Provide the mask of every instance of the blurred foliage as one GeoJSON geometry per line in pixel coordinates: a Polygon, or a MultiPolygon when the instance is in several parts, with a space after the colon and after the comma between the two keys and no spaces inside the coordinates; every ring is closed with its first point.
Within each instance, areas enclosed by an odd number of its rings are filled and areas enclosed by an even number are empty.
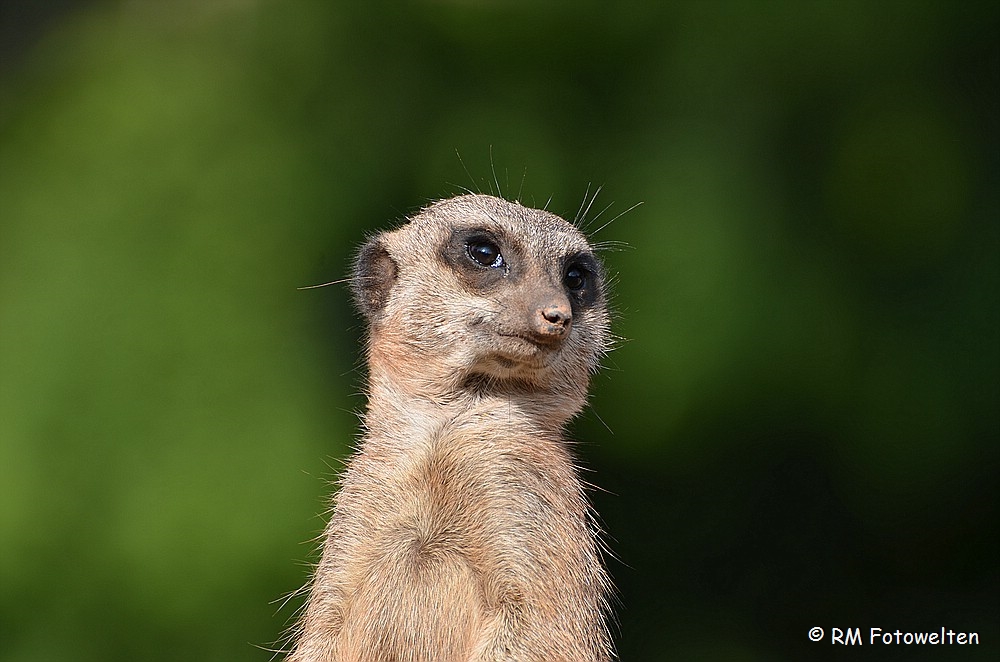
{"type": "Polygon", "coordinates": [[[1000,343],[998,200],[998,9],[989,2],[497,2],[321,3],[299,0],[58,3],[48,16],[6,11],[4,21],[27,21],[0,68],[0,660],[267,660],[299,602],[281,600],[304,582],[332,478],[356,431],[359,329],[342,287],[297,291],[295,287],[339,279],[364,232],[396,222],[425,202],[469,188],[495,192],[572,217],[594,187],[604,187],[587,216],[596,239],[630,246],[607,255],[616,285],[617,331],[626,338],[595,383],[594,407],[574,426],[582,461],[605,491],[593,494],[613,542],[622,659],[843,659],[844,650],[806,640],[809,626],[978,630],[984,645],[949,651],[878,647],[850,653],[888,659],[994,659],[1000,634],[997,527],[1000,343]]]}

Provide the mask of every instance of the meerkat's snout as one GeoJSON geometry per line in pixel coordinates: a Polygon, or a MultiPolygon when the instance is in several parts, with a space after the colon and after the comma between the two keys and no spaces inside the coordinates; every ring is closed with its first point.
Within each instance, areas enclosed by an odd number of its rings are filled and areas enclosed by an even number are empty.
{"type": "Polygon", "coordinates": [[[555,343],[559,342],[569,335],[572,323],[572,308],[567,298],[560,294],[535,307],[531,321],[530,329],[536,340],[545,343],[555,343]]]}

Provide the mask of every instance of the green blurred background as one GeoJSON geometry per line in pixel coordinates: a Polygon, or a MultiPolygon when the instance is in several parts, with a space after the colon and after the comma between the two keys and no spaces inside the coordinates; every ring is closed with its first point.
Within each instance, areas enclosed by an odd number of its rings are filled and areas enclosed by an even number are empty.
{"type": "Polygon", "coordinates": [[[332,479],[355,436],[360,397],[359,326],[343,286],[297,292],[296,287],[340,279],[365,232],[393,224],[425,203],[469,188],[502,193],[571,217],[597,186],[593,229],[641,201],[594,238],[629,246],[605,255],[616,282],[616,331],[626,339],[595,382],[593,405],[573,429],[615,554],[609,565],[620,591],[618,642],[623,660],[996,659],[1000,629],[997,498],[1000,383],[999,16],[996,2],[410,2],[391,4],[260,0],[4,3],[0,54],[0,660],[268,660],[301,600],[282,601],[306,580],[332,479]],[[812,626],[978,631],[977,648],[841,647],[806,640],[812,626]]]}

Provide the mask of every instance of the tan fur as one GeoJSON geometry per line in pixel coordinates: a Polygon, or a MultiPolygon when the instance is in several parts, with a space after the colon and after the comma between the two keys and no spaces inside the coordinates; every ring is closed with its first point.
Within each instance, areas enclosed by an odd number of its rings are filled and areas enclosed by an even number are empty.
{"type": "Polygon", "coordinates": [[[582,233],[555,215],[484,195],[466,195],[430,205],[401,228],[375,237],[360,252],[354,277],[355,297],[368,322],[369,399],[360,448],[343,473],[291,662],[366,662],[607,661],[614,657],[606,622],[609,581],[601,560],[596,527],[561,429],[584,406],[589,378],[608,344],[609,324],[601,268],[582,233]],[[467,245],[484,234],[496,242],[506,262],[503,268],[476,264],[467,245]],[[583,264],[590,275],[586,291],[570,291],[568,269],[583,264]]]}

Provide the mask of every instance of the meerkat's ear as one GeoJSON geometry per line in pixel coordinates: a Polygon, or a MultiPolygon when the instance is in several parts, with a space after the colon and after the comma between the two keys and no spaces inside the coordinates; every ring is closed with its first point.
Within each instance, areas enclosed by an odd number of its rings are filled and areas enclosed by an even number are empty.
{"type": "Polygon", "coordinates": [[[397,279],[398,270],[396,264],[382,243],[380,237],[376,236],[365,243],[358,252],[354,264],[351,283],[356,304],[365,317],[370,322],[379,315],[388,300],[389,294],[397,279]]]}

